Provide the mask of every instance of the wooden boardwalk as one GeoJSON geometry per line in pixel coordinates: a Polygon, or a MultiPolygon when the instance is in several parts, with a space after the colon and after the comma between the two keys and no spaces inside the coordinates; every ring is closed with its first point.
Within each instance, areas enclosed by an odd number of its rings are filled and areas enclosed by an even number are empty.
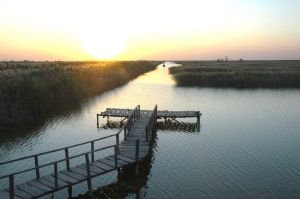
{"type": "MultiPolygon", "coordinates": [[[[202,114],[198,111],[174,111],[162,110],[158,110],[157,113],[157,117],[158,119],[165,118],[183,118],[196,117],[200,117],[202,114]]],[[[97,116],[108,117],[125,117],[127,118],[132,113],[133,109],[125,109],[111,108],[107,108],[103,113],[102,111],[99,115],[98,113],[97,116]]],[[[149,110],[140,110],[141,113],[139,114],[143,115],[147,115],[151,113],[153,111],[149,110]]]]}
{"type": "MultiPolygon", "coordinates": [[[[176,119],[179,118],[195,118],[197,119],[196,126],[197,131],[200,131],[200,118],[202,114],[200,111],[175,111],[161,110],[157,110],[156,120],[157,119],[164,119],[166,125],[163,127],[169,127],[164,129],[172,129],[186,130],[188,131],[192,129],[190,124],[181,122],[176,119]],[[172,123],[169,122],[172,120],[175,125],[167,125],[172,123]]],[[[107,117],[107,123],[111,122],[109,121],[110,117],[125,118],[120,121],[121,125],[123,123],[122,122],[128,118],[133,111],[133,109],[127,109],[111,108],[107,108],[107,109],[99,114],[97,114],[97,126],[99,129],[99,117],[102,116],[103,118],[107,117]]],[[[151,114],[152,110],[140,110],[140,115],[145,116],[151,114]]]]}
{"type": "MultiPolygon", "coordinates": [[[[89,191],[92,191],[92,178],[112,171],[128,165],[134,165],[136,168],[136,172],[138,172],[139,162],[146,157],[150,150],[153,136],[152,136],[156,129],[157,113],[157,106],[151,111],[141,111],[139,105],[136,108],[131,110],[126,113],[127,120],[126,124],[115,134],[86,142],[42,153],[24,157],[4,162],[0,162],[0,172],[2,165],[15,164],[23,160],[32,160],[35,166],[32,168],[13,173],[10,173],[0,176],[0,180],[8,180],[9,184],[8,189],[2,189],[0,193],[0,199],[11,198],[9,199],[18,198],[24,199],[31,198],[36,198],[67,188],[70,196],[72,195],[72,186],[79,183],[86,181],[88,186],[89,191]],[[39,157],[49,154],[58,152],[63,151],[65,155],[63,159],[44,164],[43,164],[39,157]],[[76,147],[85,145],[90,145],[90,151],[71,156],[69,151],[76,147]],[[25,173],[29,173],[34,171],[34,175],[31,180],[21,183],[16,183],[16,177],[25,173]],[[96,142],[115,137],[115,144],[99,148],[94,147],[96,142]],[[95,159],[96,153],[112,148],[114,149],[112,154],[106,156],[99,159],[95,159]],[[85,163],[71,166],[71,160],[81,157],[85,159],[85,163]],[[45,168],[53,169],[52,174],[43,175],[41,169],[45,170],[45,168]],[[64,164],[63,169],[60,169],[62,164],[64,164]]],[[[125,113],[123,110],[123,116],[125,113]]]]}

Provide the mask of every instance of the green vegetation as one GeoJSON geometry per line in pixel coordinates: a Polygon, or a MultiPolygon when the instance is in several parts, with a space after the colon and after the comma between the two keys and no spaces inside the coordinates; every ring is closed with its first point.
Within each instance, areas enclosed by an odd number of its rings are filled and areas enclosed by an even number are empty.
{"type": "Polygon", "coordinates": [[[187,62],[176,62],[184,65],[181,67],[176,67],[170,68],[170,72],[173,76],[178,86],[188,86],[211,87],[220,87],[243,88],[300,88],[300,61],[233,61],[227,62],[205,61],[191,61],[187,62]]]}
{"type": "Polygon", "coordinates": [[[122,85],[137,77],[139,75],[154,69],[157,63],[153,62],[141,61],[113,62],[36,62],[24,61],[22,62],[0,62],[0,128],[9,127],[14,124],[37,122],[53,112],[60,109],[66,105],[79,103],[81,99],[93,96],[122,85]]]}

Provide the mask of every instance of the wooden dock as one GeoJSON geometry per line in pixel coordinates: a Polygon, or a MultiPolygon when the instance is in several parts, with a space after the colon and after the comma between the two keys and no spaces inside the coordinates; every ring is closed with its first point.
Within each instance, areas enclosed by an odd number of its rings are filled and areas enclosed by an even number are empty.
{"type": "Polygon", "coordinates": [[[200,124],[200,111],[158,111],[157,106],[152,110],[141,110],[139,105],[133,109],[114,109],[108,108],[100,114],[97,114],[97,126],[99,126],[99,116],[106,117],[119,117],[124,118],[125,124],[114,134],[78,144],[20,158],[4,162],[0,162],[0,181],[8,181],[8,188],[0,188],[0,199],[21,199],[38,198],[49,194],[53,194],[58,191],[64,189],[68,189],[69,197],[72,197],[72,192],[73,186],[86,181],[89,192],[92,192],[93,188],[91,179],[115,170],[125,169],[132,165],[137,176],[139,169],[139,162],[143,160],[148,156],[153,144],[153,135],[157,128],[157,119],[171,119],[178,122],[176,118],[186,118],[195,117],[200,124]],[[5,165],[7,167],[15,165],[24,160],[32,161],[34,167],[15,172],[6,173],[2,173],[1,166],[5,165]],[[46,159],[46,155],[57,153],[58,152],[64,153],[64,157],[58,160],[52,161],[46,163],[42,161],[46,159]],[[114,144],[98,147],[100,142],[109,138],[114,140],[114,144]],[[18,182],[18,179],[26,173],[26,179],[33,175],[25,182],[18,182]],[[79,152],[78,147],[86,146],[90,149],[85,152],[79,152]],[[108,150],[112,150],[107,154],[97,159],[99,153],[108,150]],[[84,163],[77,163],[73,160],[79,158],[84,159],[84,163]],[[53,171],[44,174],[45,169],[53,171]]]}
{"type": "MultiPolygon", "coordinates": [[[[2,165],[16,164],[20,161],[25,160],[30,160],[34,162],[35,167],[13,173],[9,173],[4,175],[1,172],[0,180],[8,180],[9,186],[5,189],[1,189],[0,194],[0,198],[4,199],[8,198],[12,199],[16,198],[19,199],[36,198],[47,195],[66,188],[68,189],[69,196],[72,196],[72,189],[73,185],[86,181],[89,191],[92,192],[92,178],[96,177],[126,166],[131,165],[135,166],[137,175],[139,166],[139,162],[147,156],[152,146],[153,134],[156,130],[157,113],[157,106],[151,111],[141,111],[139,105],[135,109],[131,109],[126,115],[127,120],[124,126],[115,134],[75,145],[53,150],[4,162],[0,162],[0,172],[2,165]],[[39,157],[60,151],[65,153],[64,159],[43,164],[39,157]],[[98,148],[94,147],[96,142],[115,137],[115,144],[98,148]],[[84,145],[90,145],[90,151],[74,155],[74,151],[70,157],[70,151],[75,148],[84,145]],[[25,173],[33,173],[32,180],[21,183],[16,182],[16,177],[25,173]],[[112,154],[100,159],[95,158],[96,153],[103,151],[109,149],[114,149],[112,154]],[[85,164],[71,165],[71,160],[81,157],[85,159],[85,164]],[[41,172],[42,168],[54,169],[51,174],[45,175],[41,172]],[[67,169],[62,169],[61,163],[67,169]]],[[[126,113],[123,110],[123,115],[126,113]]]]}
{"type": "MultiPolygon", "coordinates": [[[[201,115],[200,111],[174,111],[162,110],[158,110],[157,113],[157,119],[172,118],[190,118],[199,117],[199,119],[202,114],[201,115]]],[[[127,118],[133,111],[133,109],[125,109],[111,108],[107,108],[107,109],[99,114],[97,114],[97,116],[108,117],[123,117],[127,118]]],[[[143,115],[147,115],[151,114],[152,110],[140,110],[140,114],[143,115]]]]}
{"type": "MultiPolygon", "coordinates": [[[[163,130],[173,130],[177,129],[181,131],[196,131],[194,130],[200,131],[200,118],[202,114],[200,111],[174,111],[162,110],[158,110],[156,119],[164,119],[164,123],[160,122],[159,123],[158,128],[162,127],[160,128],[163,130]],[[179,118],[197,118],[196,125],[192,123],[187,123],[181,122],[177,120],[179,118]]],[[[114,122],[116,128],[118,128],[129,116],[133,111],[133,109],[106,108],[107,109],[99,114],[97,114],[97,126],[99,129],[99,117],[107,118],[107,127],[111,123],[110,118],[121,118],[121,122],[114,122]]],[[[145,116],[151,114],[152,110],[140,110],[140,115],[145,116]]]]}

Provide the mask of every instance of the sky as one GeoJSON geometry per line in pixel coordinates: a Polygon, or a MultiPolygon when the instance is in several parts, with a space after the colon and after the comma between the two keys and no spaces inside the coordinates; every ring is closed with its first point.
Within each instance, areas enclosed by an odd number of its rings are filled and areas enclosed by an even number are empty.
{"type": "Polygon", "coordinates": [[[227,56],[231,59],[250,59],[254,60],[269,59],[300,59],[300,0],[175,0],[56,0],[0,0],[0,60],[100,60],[104,59],[123,60],[215,60],[227,56]]]}

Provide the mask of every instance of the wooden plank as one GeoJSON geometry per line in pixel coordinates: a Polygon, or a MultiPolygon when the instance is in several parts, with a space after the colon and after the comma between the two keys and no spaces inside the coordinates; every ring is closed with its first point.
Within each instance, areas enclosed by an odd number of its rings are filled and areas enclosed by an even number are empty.
{"type": "MultiPolygon", "coordinates": [[[[123,147],[119,149],[122,151],[134,151],[137,149],[135,147],[125,146],[121,146],[123,147]]],[[[141,147],[140,145],[140,152],[145,152],[146,154],[149,150],[149,148],[147,147],[141,147]]]]}
{"type": "Polygon", "coordinates": [[[78,182],[79,180],[75,178],[71,177],[68,176],[60,172],[58,172],[58,179],[60,179],[68,184],[69,183],[73,184],[74,183],[78,182]]]}
{"type": "MultiPolygon", "coordinates": [[[[135,159],[136,154],[135,156],[135,152],[121,151],[120,154],[131,157],[134,157],[135,159]]],[[[147,154],[143,154],[139,153],[139,159],[143,159],[147,154]]]]}
{"type": "MultiPolygon", "coordinates": [[[[90,170],[92,174],[92,175],[99,174],[104,172],[104,170],[94,166],[90,164],[90,170]]],[[[82,165],[80,166],[86,169],[86,165],[82,165]]]]}
{"type": "Polygon", "coordinates": [[[72,171],[70,171],[64,170],[66,171],[62,171],[60,172],[68,176],[79,180],[80,181],[86,179],[86,177],[85,176],[72,171]]]}
{"type": "Polygon", "coordinates": [[[0,194],[0,198],[3,199],[9,199],[10,195],[8,191],[4,190],[5,191],[1,191],[0,194]]]}
{"type": "Polygon", "coordinates": [[[118,154],[132,159],[135,161],[135,154],[130,154],[122,152],[123,153],[120,153],[118,154]]]}
{"type": "MultiPolygon", "coordinates": [[[[117,162],[124,165],[128,164],[128,162],[124,161],[121,159],[117,158],[117,162]]],[[[107,157],[106,159],[110,160],[114,162],[115,160],[115,158],[111,156],[107,157]]]]}
{"type": "MultiPolygon", "coordinates": [[[[46,183],[45,181],[47,181],[52,184],[52,187],[55,188],[55,180],[54,176],[50,175],[49,176],[45,176],[39,179],[41,182],[45,182],[46,183]]],[[[64,187],[68,186],[68,182],[67,184],[66,182],[59,179],[58,180],[58,188],[64,187]]]]}
{"type": "Polygon", "coordinates": [[[42,190],[45,192],[51,191],[53,189],[43,184],[36,180],[33,180],[26,183],[31,184],[29,185],[33,186],[42,190]]]}
{"type": "Polygon", "coordinates": [[[134,158],[130,158],[123,155],[122,154],[118,154],[118,159],[120,159],[129,163],[131,163],[135,162],[135,159],[134,158]]]}
{"type": "Polygon", "coordinates": [[[102,174],[100,173],[105,173],[106,171],[95,166],[90,164],[90,168],[91,172],[94,172],[98,174],[96,175],[102,174]]]}
{"type": "Polygon", "coordinates": [[[87,178],[87,173],[86,169],[85,169],[81,167],[78,167],[81,165],[71,168],[71,172],[72,171],[79,174],[85,176],[83,177],[87,178]]]}
{"type": "MultiPolygon", "coordinates": [[[[13,195],[18,196],[16,198],[28,199],[33,197],[34,196],[29,193],[23,191],[17,188],[15,188],[14,192],[16,193],[13,195]]],[[[2,199],[2,197],[0,198],[2,199]]]]}
{"type": "MultiPolygon", "coordinates": [[[[85,164],[83,164],[76,167],[79,169],[80,169],[86,173],[86,175],[88,175],[87,172],[87,168],[85,164]]],[[[95,172],[90,170],[91,175],[94,175],[98,173],[95,172]]]]}
{"type": "Polygon", "coordinates": [[[114,166],[110,166],[98,161],[94,161],[96,162],[92,162],[91,165],[95,166],[101,169],[108,171],[114,170],[114,166]]]}
{"type": "Polygon", "coordinates": [[[34,196],[35,197],[36,197],[43,194],[45,192],[41,190],[26,183],[20,185],[19,186],[18,184],[17,189],[19,189],[29,194],[34,196]]]}
{"type": "Polygon", "coordinates": [[[42,178],[38,179],[36,179],[36,181],[42,184],[51,188],[51,189],[55,188],[55,185],[47,180],[42,178]]]}
{"type": "MultiPolygon", "coordinates": [[[[104,159],[103,159],[99,160],[99,161],[105,164],[110,166],[115,167],[115,162],[114,162],[110,160],[104,159]]],[[[123,165],[120,165],[118,162],[117,165],[118,167],[121,166],[123,165]]]]}

